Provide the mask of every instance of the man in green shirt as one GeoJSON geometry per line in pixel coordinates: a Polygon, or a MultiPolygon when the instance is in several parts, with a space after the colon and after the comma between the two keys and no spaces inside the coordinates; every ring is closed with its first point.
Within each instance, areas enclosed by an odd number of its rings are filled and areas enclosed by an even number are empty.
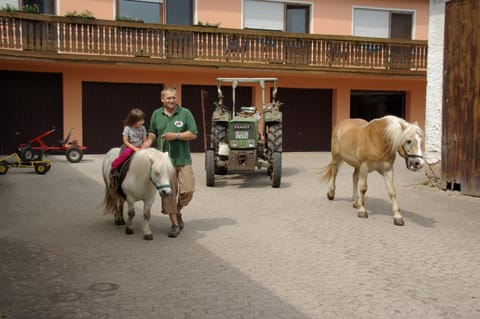
{"type": "Polygon", "coordinates": [[[176,238],[184,226],[181,211],[182,208],[189,204],[193,196],[195,183],[190,152],[190,145],[189,141],[197,138],[198,130],[192,113],[187,109],[177,104],[177,91],[173,88],[164,88],[161,93],[162,106],[154,111],[151,118],[148,137],[143,146],[145,148],[151,147],[156,139],[155,147],[160,150],[168,153],[175,168],[175,174],[172,181],[172,194],[166,198],[162,198],[162,213],[169,215],[172,225],[168,237],[176,238]]]}

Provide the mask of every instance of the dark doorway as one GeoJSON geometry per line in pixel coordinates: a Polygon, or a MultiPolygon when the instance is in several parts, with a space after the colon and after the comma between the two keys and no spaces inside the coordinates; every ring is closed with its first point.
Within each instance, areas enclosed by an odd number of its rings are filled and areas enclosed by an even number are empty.
{"type": "Polygon", "coordinates": [[[49,130],[55,125],[56,132],[42,140],[48,145],[53,145],[58,140],[63,139],[63,103],[62,74],[58,73],[43,73],[8,71],[0,71],[0,95],[2,98],[2,118],[4,122],[0,130],[0,154],[9,154],[16,151],[19,143],[25,143],[29,140],[49,130]]]}
{"type": "Polygon", "coordinates": [[[127,114],[131,109],[136,107],[141,109],[146,113],[145,126],[148,131],[150,118],[154,110],[161,105],[160,97],[163,84],[116,83],[83,82],[82,88],[83,112],[83,137],[84,145],[88,147],[88,153],[101,154],[107,152],[110,148],[122,145],[122,136],[123,122],[127,114]]]}
{"type": "MultiPolygon", "coordinates": [[[[215,107],[215,102],[218,101],[216,86],[186,85],[182,85],[182,105],[190,110],[195,118],[199,134],[196,140],[191,142],[191,148],[192,152],[204,152],[205,136],[207,148],[210,144],[211,117],[215,107]],[[203,118],[202,105],[202,89],[203,91],[203,103],[205,111],[205,115],[203,118]],[[204,120],[205,122],[206,137],[204,134],[204,120]]],[[[252,103],[252,87],[236,87],[236,110],[238,111],[241,106],[250,106],[252,103]]],[[[224,96],[223,104],[232,110],[232,88],[229,86],[222,86],[222,92],[224,96]]]]}
{"type": "Polygon", "coordinates": [[[332,123],[332,90],[328,89],[307,89],[285,88],[278,88],[277,99],[284,104],[280,107],[283,113],[283,150],[291,152],[318,151],[328,151],[330,146],[332,123]]]}
{"type": "Polygon", "coordinates": [[[373,120],[371,119],[382,117],[386,115],[393,115],[404,118],[405,114],[405,92],[391,91],[361,91],[351,90],[350,107],[350,118],[362,118],[368,121],[373,120]]]}

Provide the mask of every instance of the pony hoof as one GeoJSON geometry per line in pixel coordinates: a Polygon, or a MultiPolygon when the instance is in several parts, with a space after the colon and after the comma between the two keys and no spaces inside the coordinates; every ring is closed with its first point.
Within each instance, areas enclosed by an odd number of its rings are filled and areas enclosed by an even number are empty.
{"type": "Polygon", "coordinates": [[[361,218],[368,218],[368,212],[366,211],[359,211],[358,213],[358,217],[361,218]]]}
{"type": "Polygon", "coordinates": [[[327,193],[327,197],[329,200],[333,200],[335,196],[333,196],[335,195],[330,193],[330,192],[327,193]]]}
{"type": "Polygon", "coordinates": [[[134,233],[133,229],[126,227],[125,231],[126,233],[126,234],[130,235],[134,233]]]}
{"type": "Polygon", "coordinates": [[[404,226],[404,222],[403,218],[394,218],[394,225],[400,226],[404,226]]]}
{"type": "Polygon", "coordinates": [[[144,240],[153,240],[153,235],[151,234],[145,234],[144,236],[144,240]]]}

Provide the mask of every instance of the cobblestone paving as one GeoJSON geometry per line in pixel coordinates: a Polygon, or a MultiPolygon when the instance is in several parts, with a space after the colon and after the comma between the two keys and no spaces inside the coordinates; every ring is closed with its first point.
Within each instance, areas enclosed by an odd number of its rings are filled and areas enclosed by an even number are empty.
{"type": "Polygon", "coordinates": [[[204,154],[194,154],[194,169],[197,180],[197,190],[191,205],[184,209],[185,229],[177,239],[167,238],[168,218],[160,214],[160,199],[155,202],[152,219],[153,241],[143,241],[141,203],[137,204],[134,235],[126,235],[123,226],[114,226],[112,216],[102,214],[103,184],[100,171],[102,155],[86,155],[82,163],[70,164],[61,156],[51,156],[52,168],[44,177],[28,169],[12,169],[0,178],[0,283],[0,318],[245,318],[480,318],[480,198],[469,197],[424,186],[425,174],[408,172],[399,158],[396,164],[395,181],[399,203],[406,225],[402,227],[394,226],[389,198],[381,177],[375,173],[370,174],[366,203],[370,213],[368,219],[359,219],[351,205],[351,168],[343,166],[337,180],[337,197],[333,202],[326,199],[327,185],[321,183],[319,170],[329,161],[329,153],[284,153],[282,183],[279,189],[272,189],[265,170],[243,175],[237,174],[218,177],[216,188],[205,187],[204,154]]]}

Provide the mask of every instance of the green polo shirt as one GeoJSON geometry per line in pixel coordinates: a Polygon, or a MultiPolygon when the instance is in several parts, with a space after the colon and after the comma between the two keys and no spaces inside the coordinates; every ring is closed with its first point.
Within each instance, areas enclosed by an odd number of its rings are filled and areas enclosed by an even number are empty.
{"type": "Polygon", "coordinates": [[[164,133],[171,132],[179,133],[189,131],[195,134],[198,134],[198,132],[194,117],[189,110],[179,105],[178,104],[175,112],[170,118],[164,111],[164,107],[162,106],[154,111],[151,118],[149,132],[155,134],[157,143],[156,148],[160,150],[168,152],[174,166],[192,164],[189,141],[177,140],[171,141],[169,142],[160,138],[164,133]]]}

